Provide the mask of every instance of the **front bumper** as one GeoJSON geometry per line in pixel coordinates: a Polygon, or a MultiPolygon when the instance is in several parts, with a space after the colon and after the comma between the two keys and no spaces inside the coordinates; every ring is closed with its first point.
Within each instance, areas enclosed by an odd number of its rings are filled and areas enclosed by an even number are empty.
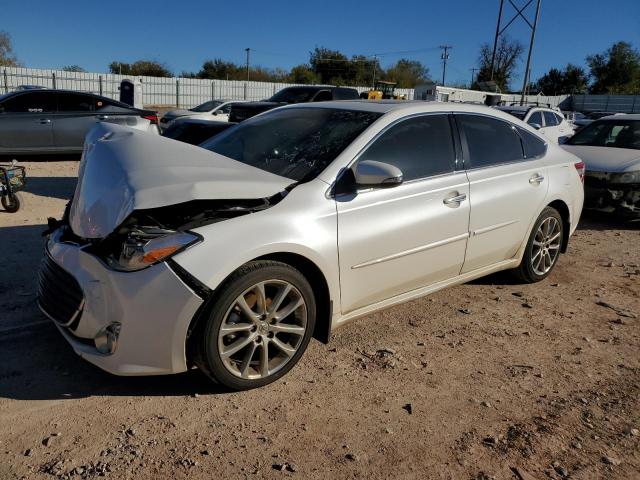
{"type": "Polygon", "coordinates": [[[603,212],[619,214],[627,216],[640,217],[640,184],[614,184],[600,178],[592,177],[587,173],[585,180],[585,209],[590,209],[603,212]]]}
{"type": "MultiPolygon", "coordinates": [[[[49,236],[46,247],[46,256],[76,280],[83,297],[78,317],[65,326],[52,311],[51,297],[46,298],[40,286],[39,301],[41,309],[51,318],[78,355],[108,372],[119,375],[149,375],[178,373],[187,370],[186,353],[186,340],[189,324],[203,301],[190,287],[186,285],[166,263],[160,263],[136,272],[118,272],[110,269],[96,257],[86,252],[83,246],[62,241],[62,227],[49,236]],[[111,354],[100,353],[93,342],[96,335],[114,322],[121,324],[116,350],[111,354]]],[[[52,288],[71,288],[68,284],[52,288]]]]}

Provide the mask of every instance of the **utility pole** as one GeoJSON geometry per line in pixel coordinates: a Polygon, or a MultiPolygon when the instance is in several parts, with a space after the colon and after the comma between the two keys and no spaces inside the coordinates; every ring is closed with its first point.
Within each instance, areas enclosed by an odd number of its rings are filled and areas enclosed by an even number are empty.
{"type": "Polygon", "coordinates": [[[372,88],[375,88],[376,75],[377,65],[377,56],[375,53],[373,56],[373,69],[372,84],[372,88]]]}
{"type": "Polygon", "coordinates": [[[448,50],[453,48],[452,46],[448,45],[441,45],[439,48],[443,49],[443,53],[441,54],[441,58],[443,61],[443,68],[442,83],[443,87],[445,85],[446,67],[447,61],[449,58],[448,50]]]}
{"type": "Polygon", "coordinates": [[[521,105],[523,105],[525,100],[525,96],[526,90],[528,86],[530,73],[530,67],[532,52],[534,44],[535,36],[539,14],[541,0],[537,0],[535,16],[533,24],[531,31],[530,44],[526,63],[524,80],[523,85],[521,99],[521,105]]]}
{"type": "Polygon", "coordinates": [[[500,30],[502,15],[503,10],[504,0],[500,0],[500,6],[499,10],[498,19],[492,54],[490,69],[490,80],[493,81],[495,61],[497,45],[500,34],[500,30]]]}
{"type": "Polygon", "coordinates": [[[249,77],[250,53],[251,48],[245,48],[246,56],[246,69],[247,81],[249,81],[249,77]]]}
{"type": "Polygon", "coordinates": [[[468,70],[472,71],[471,72],[471,80],[470,87],[473,86],[475,75],[475,71],[477,71],[480,69],[476,68],[472,68],[468,70]]]}

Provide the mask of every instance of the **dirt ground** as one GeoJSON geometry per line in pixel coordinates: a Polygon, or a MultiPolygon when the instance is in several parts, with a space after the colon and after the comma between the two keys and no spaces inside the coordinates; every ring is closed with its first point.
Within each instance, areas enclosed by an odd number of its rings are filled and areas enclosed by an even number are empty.
{"type": "Polygon", "coordinates": [[[75,183],[77,161],[26,161],[30,178],[25,208],[16,214],[0,213],[0,479],[124,478],[139,479],[283,478],[560,479],[639,479],[640,467],[640,226],[586,216],[552,276],[537,285],[517,285],[501,274],[442,292],[356,321],[338,330],[329,346],[314,341],[298,366],[281,381],[262,389],[240,393],[221,392],[196,371],[170,377],[124,378],[108,375],[78,358],[53,326],[35,307],[35,278],[42,247],[41,232],[48,216],[59,216],[75,183]]]}

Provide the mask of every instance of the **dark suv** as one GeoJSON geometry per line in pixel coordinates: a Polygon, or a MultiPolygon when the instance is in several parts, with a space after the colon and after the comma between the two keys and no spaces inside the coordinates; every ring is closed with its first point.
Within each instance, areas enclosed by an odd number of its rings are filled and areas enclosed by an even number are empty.
{"type": "Polygon", "coordinates": [[[265,101],[253,102],[236,104],[232,106],[229,118],[229,122],[239,122],[247,119],[265,111],[287,104],[338,100],[350,100],[359,99],[359,95],[357,90],[353,88],[320,86],[298,86],[284,88],[265,101]]]}

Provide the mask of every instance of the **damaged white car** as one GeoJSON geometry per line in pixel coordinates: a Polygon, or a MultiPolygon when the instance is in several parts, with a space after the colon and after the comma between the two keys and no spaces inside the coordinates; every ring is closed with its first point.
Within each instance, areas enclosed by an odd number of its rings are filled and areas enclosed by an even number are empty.
{"type": "Polygon", "coordinates": [[[108,371],[124,375],[169,374],[197,367],[228,388],[245,389],[265,385],[284,375],[300,359],[312,336],[326,342],[332,330],[354,318],[501,270],[512,269],[525,282],[540,281],[551,272],[577,224],[583,203],[582,163],[511,116],[486,107],[458,104],[354,101],[296,105],[274,109],[231,128],[198,147],[112,125],[100,124],[88,135],[75,194],[62,221],[51,220],[39,282],[39,304],[80,356],[108,371]]]}
{"type": "Polygon", "coordinates": [[[611,116],[595,121],[580,131],[563,146],[565,150],[581,158],[586,165],[585,180],[585,208],[616,214],[629,218],[640,218],[640,114],[611,116]]]}

